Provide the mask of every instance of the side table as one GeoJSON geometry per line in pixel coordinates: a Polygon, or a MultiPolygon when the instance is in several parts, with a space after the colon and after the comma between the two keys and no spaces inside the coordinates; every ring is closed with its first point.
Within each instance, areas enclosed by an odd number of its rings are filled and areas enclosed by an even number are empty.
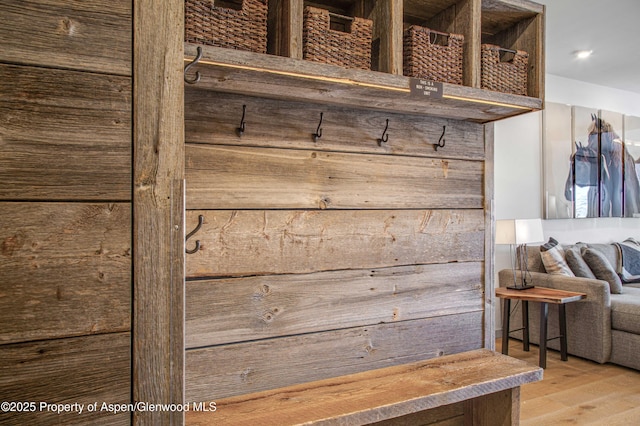
{"type": "Polygon", "coordinates": [[[520,300],[523,304],[522,308],[523,316],[523,343],[525,352],[529,350],[529,335],[528,302],[540,302],[540,342],[539,365],[542,368],[546,368],[546,353],[548,340],[552,340],[547,337],[548,303],[557,304],[559,308],[559,318],[561,357],[563,361],[567,361],[567,342],[566,317],[565,304],[586,298],[587,294],[541,287],[536,287],[524,290],[516,290],[500,287],[496,289],[496,296],[503,299],[502,350],[503,354],[508,355],[508,343],[510,332],[510,320],[511,300],[520,300]]]}

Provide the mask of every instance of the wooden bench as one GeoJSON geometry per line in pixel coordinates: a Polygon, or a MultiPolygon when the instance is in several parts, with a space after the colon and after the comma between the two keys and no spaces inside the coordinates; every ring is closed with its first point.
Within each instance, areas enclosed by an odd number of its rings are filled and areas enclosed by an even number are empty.
{"type": "Polygon", "coordinates": [[[191,425],[271,425],[276,426],[306,424],[340,425],[359,425],[375,423],[404,416],[409,416],[452,404],[461,403],[465,425],[510,425],[519,424],[520,385],[541,380],[543,370],[537,366],[485,349],[481,349],[453,355],[333,378],[217,400],[215,412],[193,411],[186,412],[186,424],[191,425]]]}

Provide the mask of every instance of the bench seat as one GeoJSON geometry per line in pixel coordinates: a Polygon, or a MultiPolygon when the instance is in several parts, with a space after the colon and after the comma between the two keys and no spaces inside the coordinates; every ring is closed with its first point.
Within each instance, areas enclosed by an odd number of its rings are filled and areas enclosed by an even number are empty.
{"type": "Polygon", "coordinates": [[[486,349],[480,349],[418,362],[379,369],[254,393],[225,398],[215,401],[217,409],[213,412],[202,412],[190,411],[186,413],[186,424],[191,425],[271,425],[276,426],[310,424],[335,425],[339,424],[358,425],[369,424],[412,414],[464,401],[465,424],[482,425],[519,424],[519,391],[521,385],[542,379],[542,368],[486,349]]]}

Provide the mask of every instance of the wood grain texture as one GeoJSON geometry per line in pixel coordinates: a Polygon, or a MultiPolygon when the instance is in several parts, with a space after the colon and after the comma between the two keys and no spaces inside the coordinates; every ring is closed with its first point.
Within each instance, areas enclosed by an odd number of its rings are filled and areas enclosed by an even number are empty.
{"type": "Polygon", "coordinates": [[[113,404],[126,404],[131,402],[130,392],[131,380],[131,333],[112,333],[100,335],[49,340],[0,346],[0,385],[3,401],[29,401],[59,404],[85,404],[85,409],[81,415],[76,412],[58,414],[57,412],[40,411],[24,413],[13,412],[0,414],[0,424],[129,424],[131,413],[114,414],[110,412],[100,412],[102,403],[113,404]],[[93,413],[87,413],[86,405],[98,402],[98,410],[93,413]]]}
{"type": "Polygon", "coordinates": [[[495,350],[495,318],[496,312],[494,292],[496,278],[495,265],[495,224],[494,157],[494,126],[492,123],[484,124],[484,137],[486,157],[484,172],[484,190],[485,236],[484,271],[484,306],[485,316],[484,320],[485,340],[485,348],[495,350]]]}
{"type": "Polygon", "coordinates": [[[0,342],[5,343],[130,330],[131,322],[131,214],[130,204],[46,203],[0,202],[0,277],[0,324],[0,342]]]}
{"type": "MultiPolygon", "coordinates": [[[[171,246],[171,274],[169,294],[170,305],[168,315],[170,323],[169,327],[170,373],[170,394],[168,398],[171,401],[185,401],[185,297],[186,292],[185,285],[185,233],[184,229],[185,221],[185,206],[184,202],[185,184],[184,179],[174,179],[171,184],[171,211],[170,216],[173,227],[171,246]]],[[[171,424],[180,425],[184,424],[184,412],[180,410],[169,411],[171,424]]]]}
{"type": "Polygon", "coordinates": [[[533,17],[521,20],[511,27],[496,35],[490,41],[501,46],[513,49],[523,50],[529,54],[528,63],[527,95],[540,98],[544,98],[544,72],[540,71],[544,69],[544,14],[538,14],[533,17]]]}
{"type": "Polygon", "coordinates": [[[382,2],[376,2],[373,12],[373,39],[379,38],[381,42],[379,46],[380,50],[378,70],[384,72],[396,75],[402,75],[403,71],[403,34],[403,0],[390,0],[382,2]]]}
{"type": "Polygon", "coordinates": [[[190,143],[287,148],[360,153],[384,154],[477,160],[485,160],[484,143],[482,137],[482,125],[464,121],[366,110],[332,106],[321,106],[300,102],[291,102],[198,90],[191,87],[185,87],[185,141],[190,143]],[[239,137],[236,131],[242,115],[243,105],[246,105],[245,132],[239,137]],[[443,126],[447,126],[445,136],[446,146],[436,151],[433,146],[443,133],[443,126]],[[389,139],[387,143],[378,144],[386,123],[389,118],[389,139]],[[322,112],[321,137],[315,142],[312,135],[317,131],[322,112]]]}
{"type": "MultiPolygon", "coordinates": [[[[263,425],[322,424],[345,424],[360,425],[391,418],[512,389],[542,379],[542,369],[524,362],[486,350],[477,350],[404,365],[386,368],[259,393],[216,400],[218,410],[214,413],[188,413],[189,424],[259,424],[263,425]]],[[[496,407],[495,417],[500,418],[507,407],[501,405],[496,407]]],[[[490,420],[472,424],[490,425],[490,420]]]]}
{"type": "Polygon", "coordinates": [[[425,411],[409,414],[373,423],[369,426],[408,426],[412,425],[431,426],[462,426],[464,423],[464,403],[455,403],[433,408],[425,411]]]}
{"type": "Polygon", "coordinates": [[[277,55],[299,59],[302,59],[303,15],[303,0],[272,0],[269,2],[268,31],[271,37],[268,37],[268,52],[277,55]]]}
{"type": "MultiPolygon", "coordinates": [[[[632,425],[637,423],[640,407],[637,402],[640,391],[640,375],[638,371],[610,363],[600,364],[578,357],[570,357],[568,362],[562,360],[559,352],[549,350],[547,358],[547,367],[542,381],[525,385],[521,389],[521,426],[537,426],[543,424],[563,424],[569,419],[577,424],[620,425],[632,425]]],[[[532,345],[529,352],[524,352],[522,343],[511,339],[509,347],[510,356],[535,365],[539,358],[539,346],[532,345]]],[[[502,342],[497,339],[497,351],[501,350],[502,342]]]]}
{"type": "MultiPolygon", "coordinates": [[[[338,105],[375,110],[485,122],[520,114],[541,108],[541,99],[489,91],[459,85],[443,84],[443,99],[411,96],[410,91],[410,78],[386,73],[347,69],[340,67],[287,58],[213,47],[203,46],[203,58],[192,72],[200,70],[202,78],[197,85],[199,89],[295,101],[300,101],[328,105],[338,105]]],[[[190,61],[195,57],[197,46],[187,43],[185,47],[186,61],[190,61]]]]}
{"type": "Polygon", "coordinates": [[[131,48],[132,34],[131,1],[125,0],[104,1],[100,0],[90,0],[69,2],[64,0],[26,0],[22,1],[2,0],[0,4],[0,45],[0,61],[49,67],[65,68],[131,76],[131,48]]]}
{"type": "MultiPolygon", "coordinates": [[[[133,106],[134,125],[133,130],[133,251],[135,255],[133,269],[133,400],[157,403],[183,403],[181,360],[174,358],[180,355],[182,339],[175,336],[180,330],[180,323],[176,324],[175,306],[184,303],[181,292],[175,290],[182,282],[176,282],[183,259],[183,241],[182,212],[178,212],[183,197],[176,189],[175,180],[183,180],[184,160],[184,91],[183,57],[184,5],[183,0],[170,0],[162,2],[162,7],[152,0],[134,0],[133,51],[133,73],[134,77],[133,106]]],[[[169,411],[134,412],[133,424],[160,424],[181,423],[180,416],[169,411]]]]}
{"type": "Polygon", "coordinates": [[[317,380],[436,357],[481,348],[482,344],[482,312],[473,312],[464,314],[443,316],[426,319],[335,330],[198,349],[188,350],[186,354],[186,400],[191,401],[205,401],[317,380]]]}
{"type": "Polygon", "coordinates": [[[0,64],[0,134],[0,200],[129,200],[131,196],[131,81],[130,77],[110,76],[79,72],[0,64]]]}
{"type": "Polygon", "coordinates": [[[544,13],[544,6],[529,0],[482,0],[482,32],[485,37],[493,36],[517,24],[518,22],[532,18],[539,14],[544,13]]]}
{"type": "Polygon", "coordinates": [[[442,264],[353,271],[339,271],[299,275],[284,275],[200,281],[192,281],[187,284],[187,311],[186,322],[187,348],[198,347],[256,339],[381,323],[483,310],[481,263],[442,264]]]}
{"type": "Polygon", "coordinates": [[[584,293],[560,290],[551,288],[537,287],[525,290],[514,290],[502,287],[497,287],[495,291],[497,297],[519,300],[557,304],[564,304],[584,299],[588,296],[584,293]]]}
{"type": "Polygon", "coordinates": [[[456,33],[463,34],[465,38],[463,46],[463,84],[470,87],[479,88],[481,85],[481,54],[480,47],[482,39],[481,10],[481,0],[464,0],[457,3],[455,8],[456,12],[454,23],[456,33]]]}
{"type": "Polygon", "coordinates": [[[430,19],[455,5],[458,2],[455,0],[406,0],[403,2],[405,19],[408,21],[424,22],[430,19]]]}
{"type": "MultiPolygon", "coordinates": [[[[506,426],[519,425],[520,393],[520,386],[500,391],[486,394],[479,397],[464,401],[465,411],[464,418],[466,426],[506,426]]],[[[542,373],[541,371],[538,380],[542,379],[542,373]]]]}
{"type": "Polygon", "coordinates": [[[483,42],[495,44],[506,48],[526,51],[529,55],[528,66],[527,92],[528,96],[544,99],[545,77],[544,79],[545,59],[544,35],[545,27],[545,6],[528,0],[490,0],[482,2],[482,24],[483,42]]]}
{"type": "Polygon", "coordinates": [[[402,265],[478,261],[484,260],[484,215],[482,210],[438,210],[312,211],[187,211],[186,229],[194,229],[199,214],[204,216],[204,225],[192,238],[201,242],[201,248],[197,253],[187,256],[186,271],[187,277],[221,277],[315,272],[331,270],[377,268],[402,265]]]}
{"type": "Polygon", "coordinates": [[[355,208],[482,208],[482,162],[471,161],[435,159],[311,151],[194,145],[188,144],[186,148],[187,209],[251,209],[274,208],[348,209],[355,208]]]}

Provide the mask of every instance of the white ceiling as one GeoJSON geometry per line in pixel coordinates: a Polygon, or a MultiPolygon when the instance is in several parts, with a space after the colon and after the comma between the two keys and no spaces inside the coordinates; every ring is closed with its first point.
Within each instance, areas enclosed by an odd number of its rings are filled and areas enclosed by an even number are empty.
{"type": "Polygon", "coordinates": [[[532,0],[538,3],[546,5],[546,72],[554,75],[633,92],[640,93],[640,0],[532,0]],[[592,56],[582,60],[577,59],[573,53],[578,50],[593,50],[592,56]]]}

